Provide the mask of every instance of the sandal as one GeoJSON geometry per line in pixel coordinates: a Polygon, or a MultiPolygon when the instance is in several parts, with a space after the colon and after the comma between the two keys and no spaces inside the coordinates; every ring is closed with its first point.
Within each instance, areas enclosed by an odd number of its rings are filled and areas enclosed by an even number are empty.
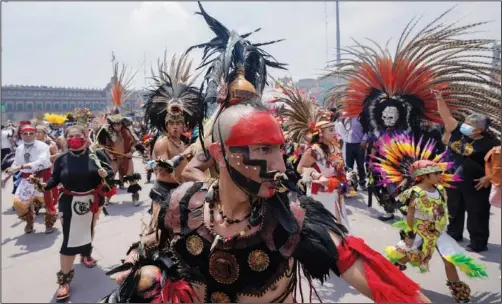
{"type": "Polygon", "coordinates": [[[97,263],[95,259],[90,256],[81,256],[81,263],[83,263],[87,268],[91,268],[95,267],[97,263]]]}

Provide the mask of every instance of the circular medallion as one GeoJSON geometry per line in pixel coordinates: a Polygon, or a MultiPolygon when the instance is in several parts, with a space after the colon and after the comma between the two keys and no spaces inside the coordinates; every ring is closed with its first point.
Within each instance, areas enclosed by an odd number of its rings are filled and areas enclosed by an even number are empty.
{"type": "Polygon", "coordinates": [[[269,256],[264,252],[260,250],[254,250],[249,254],[248,258],[248,262],[249,266],[252,270],[257,272],[261,272],[267,269],[269,265],[270,261],[269,256]]]}
{"type": "Polygon", "coordinates": [[[197,256],[201,254],[203,250],[203,242],[201,238],[197,235],[191,235],[186,241],[186,248],[189,253],[195,256],[197,256]]]}
{"type": "Polygon", "coordinates": [[[221,292],[213,292],[210,297],[211,302],[214,303],[230,303],[231,301],[229,297],[225,293],[221,292]]]}
{"type": "Polygon", "coordinates": [[[209,271],[211,275],[218,283],[225,284],[232,284],[238,279],[239,275],[239,265],[236,259],[233,255],[223,252],[219,251],[212,254],[210,258],[209,265],[209,271]]]}
{"type": "Polygon", "coordinates": [[[87,214],[90,210],[91,203],[89,202],[76,201],[73,205],[73,211],[78,215],[82,215],[87,214]]]}

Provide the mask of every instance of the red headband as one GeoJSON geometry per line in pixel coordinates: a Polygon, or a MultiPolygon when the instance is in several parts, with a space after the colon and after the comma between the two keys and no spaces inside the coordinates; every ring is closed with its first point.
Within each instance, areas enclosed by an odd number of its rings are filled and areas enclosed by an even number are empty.
{"type": "Polygon", "coordinates": [[[20,134],[24,134],[26,132],[31,132],[35,133],[36,129],[34,128],[30,125],[26,125],[22,127],[20,131],[20,134]]]}

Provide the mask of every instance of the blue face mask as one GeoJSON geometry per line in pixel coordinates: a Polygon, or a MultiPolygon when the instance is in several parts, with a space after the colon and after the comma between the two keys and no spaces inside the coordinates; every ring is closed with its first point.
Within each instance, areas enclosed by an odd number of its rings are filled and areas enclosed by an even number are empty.
{"type": "Polygon", "coordinates": [[[474,134],[474,128],[471,126],[464,123],[460,126],[460,131],[463,135],[468,136],[470,136],[474,134]]]}

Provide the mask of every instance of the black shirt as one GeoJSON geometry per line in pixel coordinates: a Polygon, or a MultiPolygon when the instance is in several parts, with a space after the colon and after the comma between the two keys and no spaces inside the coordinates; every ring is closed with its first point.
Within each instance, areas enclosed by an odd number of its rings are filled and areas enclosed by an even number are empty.
{"type": "Polygon", "coordinates": [[[447,151],[447,160],[454,163],[451,173],[456,172],[465,181],[471,181],[483,177],[485,173],[484,157],[496,144],[494,141],[487,137],[483,137],[478,139],[473,139],[466,136],[461,133],[460,130],[461,123],[458,123],[457,127],[452,132],[447,151]]]}

